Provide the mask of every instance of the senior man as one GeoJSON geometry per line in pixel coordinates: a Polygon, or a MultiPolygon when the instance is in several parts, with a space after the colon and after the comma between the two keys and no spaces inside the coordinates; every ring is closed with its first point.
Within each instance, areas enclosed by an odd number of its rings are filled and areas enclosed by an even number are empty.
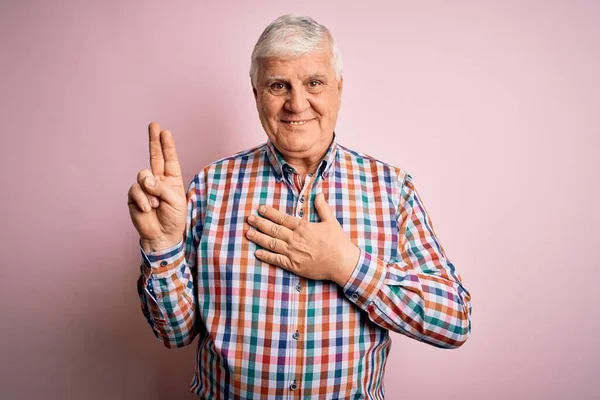
{"type": "Polygon", "coordinates": [[[129,208],[133,223],[140,234],[143,259],[138,287],[144,313],[156,336],[168,347],[186,346],[199,336],[196,371],[190,389],[204,399],[321,398],[384,399],[383,375],[390,347],[390,330],[439,347],[454,348],[465,342],[470,332],[470,296],[442,248],[410,176],[402,170],[338,144],[334,130],[340,106],[343,84],[341,55],[329,31],[309,17],[285,15],[272,22],[261,35],[252,53],[251,82],[260,120],[268,138],[267,143],[214,162],[197,173],[185,194],[173,137],[154,123],[149,125],[151,170],[141,171],[129,194],[129,208]]]}

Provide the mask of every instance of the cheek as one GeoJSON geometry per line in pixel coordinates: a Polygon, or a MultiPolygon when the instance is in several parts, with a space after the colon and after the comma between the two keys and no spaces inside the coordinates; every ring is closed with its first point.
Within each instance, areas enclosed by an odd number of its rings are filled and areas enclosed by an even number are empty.
{"type": "Polygon", "coordinates": [[[259,115],[260,119],[264,129],[268,136],[271,136],[280,129],[278,127],[279,122],[276,116],[278,115],[277,107],[271,102],[265,102],[263,101],[258,103],[259,115]]]}
{"type": "Polygon", "coordinates": [[[313,109],[322,117],[326,120],[330,118],[334,109],[335,105],[331,103],[330,104],[331,99],[319,99],[319,101],[315,102],[313,105],[313,109]]]}
{"type": "Polygon", "coordinates": [[[275,101],[266,101],[262,103],[261,111],[261,115],[262,113],[263,117],[270,120],[277,116],[281,108],[275,101]]]}

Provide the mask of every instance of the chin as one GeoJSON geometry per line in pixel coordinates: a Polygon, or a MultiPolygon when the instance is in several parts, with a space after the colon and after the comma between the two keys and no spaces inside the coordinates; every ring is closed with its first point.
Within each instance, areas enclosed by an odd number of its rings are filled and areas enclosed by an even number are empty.
{"type": "Polygon", "coordinates": [[[298,152],[303,152],[308,151],[316,145],[318,145],[319,139],[311,135],[306,135],[299,132],[295,132],[290,135],[289,134],[284,138],[280,138],[279,142],[282,147],[289,151],[298,152]]]}

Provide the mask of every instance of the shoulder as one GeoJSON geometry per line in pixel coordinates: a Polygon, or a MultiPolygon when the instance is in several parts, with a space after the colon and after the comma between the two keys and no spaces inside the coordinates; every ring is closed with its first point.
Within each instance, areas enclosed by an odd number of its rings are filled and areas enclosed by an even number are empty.
{"type": "Polygon", "coordinates": [[[208,172],[232,166],[238,165],[242,162],[251,162],[257,160],[262,160],[265,155],[266,151],[266,143],[238,152],[226,157],[217,160],[211,163],[204,168],[203,171],[208,172]]]}
{"type": "Polygon", "coordinates": [[[206,182],[206,180],[212,177],[219,177],[224,173],[234,173],[244,168],[249,164],[255,164],[262,161],[266,155],[266,142],[248,149],[240,151],[231,155],[219,159],[207,165],[193,177],[192,184],[202,184],[206,182]]]}
{"type": "Polygon", "coordinates": [[[340,144],[338,144],[338,158],[341,168],[350,168],[354,166],[364,171],[364,173],[374,177],[381,177],[391,184],[398,184],[401,186],[412,180],[411,175],[405,170],[399,167],[381,160],[377,158],[359,151],[354,150],[340,144]]]}

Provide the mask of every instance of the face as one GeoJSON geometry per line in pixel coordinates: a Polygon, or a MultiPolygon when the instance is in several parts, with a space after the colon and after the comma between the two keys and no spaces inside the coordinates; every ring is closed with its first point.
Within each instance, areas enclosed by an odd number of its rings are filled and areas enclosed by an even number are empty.
{"type": "Polygon", "coordinates": [[[318,51],[299,57],[272,57],[261,60],[254,94],[261,123],[269,138],[288,162],[297,159],[315,159],[323,156],[331,143],[341,103],[342,79],[337,80],[329,51],[318,51]]]}

